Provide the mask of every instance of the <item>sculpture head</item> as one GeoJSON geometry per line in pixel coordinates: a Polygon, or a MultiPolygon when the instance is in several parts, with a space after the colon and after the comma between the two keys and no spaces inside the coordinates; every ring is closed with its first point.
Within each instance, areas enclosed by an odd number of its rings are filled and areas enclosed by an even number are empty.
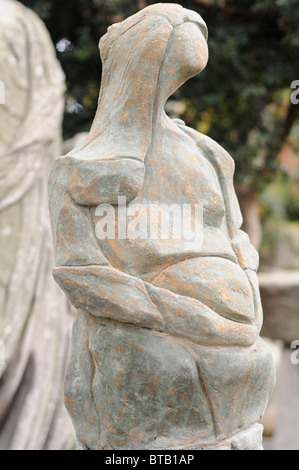
{"type": "Polygon", "coordinates": [[[112,25],[100,42],[100,49],[103,66],[102,81],[98,109],[89,137],[80,148],[71,153],[74,154],[84,149],[84,153],[106,159],[121,156],[129,156],[144,159],[151,142],[153,117],[158,108],[163,108],[166,100],[172,94],[187,80],[203,70],[208,62],[207,29],[206,24],[199,15],[176,4],[156,4],[146,8],[122,22],[112,25]]]}
{"type": "MultiPolygon", "coordinates": [[[[203,26],[203,21],[200,16],[194,13],[191,21],[187,15],[185,21],[174,26],[168,41],[163,60],[163,64],[160,71],[159,82],[159,86],[163,87],[167,98],[172,94],[184,83],[189,79],[203,71],[207,65],[209,54],[207,40],[207,28],[203,26]]],[[[185,13],[189,10],[183,10],[185,13]]]]}
{"type": "Polygon", "coordinates": [[[112,68],[117,68],[122,61],[125,68],[132,66],[131,55],[139,54],[139,66],[147,69],[148,78],[151,73],[155,74],[157,67],[159,71],[159,86],[164,81],[172,82],[171,94],[187,80],[202,71],[208,63],[208,47],[207,43],[208,35],[207,27],[201,16],[176,4],[157,4],[148,7],[121,23],[114,24],[109,28],[107,33],[101,40],[99,45],[104,66],[116,56],[119,58],[112,68]],[[156,60],[152,61],[151,52],[155,52],[156,60]]]}

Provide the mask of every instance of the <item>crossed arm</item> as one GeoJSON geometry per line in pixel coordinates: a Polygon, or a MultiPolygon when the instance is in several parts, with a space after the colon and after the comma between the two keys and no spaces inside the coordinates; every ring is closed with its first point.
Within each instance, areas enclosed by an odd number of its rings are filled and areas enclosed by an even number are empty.
{"type": "Polygon", "coordinates": [[[260,332],[262,313],[256,280],[256,273],[250,269],[248,274],[255,296],[257,314],[255,320],[247,323],[238,323],[222,317],[202,303],[189,297],[182,296],[158,287],[122,272],[111,266],[98,248],[89,217],[89,208],[102,203],[116,203],[118,196],[127,196],[128,203],[135,198],[142,184],[144,170],[142,162],[129,158],[101,161],[95,160],[83,161],[68,156],[55,161],[50,180],[50,203],[53,233],[56,247],[56,266],[53,273],[56,281],[65,292],[75,307],[86,311],[95,316],[131,324],[140,327],[147,328],[185,338],[198,344],[224,346],[249,346],[254,343],[260,332]]]}

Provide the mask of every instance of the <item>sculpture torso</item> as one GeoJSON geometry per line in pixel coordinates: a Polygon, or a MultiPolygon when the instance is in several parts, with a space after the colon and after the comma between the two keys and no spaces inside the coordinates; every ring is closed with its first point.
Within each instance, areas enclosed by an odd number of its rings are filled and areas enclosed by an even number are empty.
{"type": "MultiPolygon", "coordinates": [[[[129,274],[137,274],[145,279],[163,267],[187,258],[217,256],[237,262],[237,258],[232,248],[228,233],[224,198],[217,174],[212,164],[188,130],[186,126],[179,125],[167,118],[159,128],[156,137],[146,157],[144,183],[137,197],[128,205],[139,204],[147,207],[151,204],[183,205],[188,204],[192,206],[198,205],[203,208],[203,220],[204,224],[203,243],[199,245],[187,243],[185,239],[177,240],[171,238],[167,240],[139,239],[132,240],[128,237],[124,240],[98,240],[99,246],[112,265],[129,274]]],[[[99,219],[94,214],[96,209],[92,209],[95,226],[99,219]]],[[[205,136],[198,134],[199,139],[206,140],[205,136]]],[[[193,218],[196,212],[192,211],[193,218]]]]}
{"type": "MultiPolygon", "coordinates": [[[[146,158],[144,183],[137,198],[129,205],[139,204],[146,208],[155,203],[171,205],[196,204],[203,206],[203,218],[204,226],[202,243],[188,243],[185,239],[176,240],[169,238],[165,240],[141,239],[133,239],[98,240],[99,247],[112,266],[128,274],[135,275],[156,286],[166,288],[178,294],[186,295],[203,302],[219,314],[237,321],[253,320],[255,315],[252,289],[250,283],[239,264],[228,234],[225,204],[221,186],[215,169],[208,159],[206,151],[202,150],[184,125],[179,127],[167,118],[157,131],[156,138],[146,158]],[[228,277],[223,277],[223,272],[227,273],[228,277]]],[[[198,134],[199,141],[207,141],[206,137],[198,134]]],[[[94,216],[94,225],[99,219],[94,216]]],[[[219,146],[219,151],[225,153],[219,146]]]]}

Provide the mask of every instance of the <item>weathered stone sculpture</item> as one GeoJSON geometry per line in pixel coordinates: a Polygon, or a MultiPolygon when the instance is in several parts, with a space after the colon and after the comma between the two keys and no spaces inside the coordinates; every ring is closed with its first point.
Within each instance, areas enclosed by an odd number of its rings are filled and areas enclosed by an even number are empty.
{"type": "Polygon", "coordinates": [[[4,364],[0,364],[0,449],[13,450],[69,449],[74,447],[75,439],[71,422],[64,408],[62,397],[63,383],[69,348],[69,334],[72,318],[67,300],[52,278],[53,255],[48,207],[47,186],[50,169],[54,159],[61,148],[61,128],[64,100],[64,77],[55,55],[55,50],[46,28],[35,14],[19,3],[11,0],[0,0],[0,79],[5,86],[5,104],[0,104],[0,339],[5,351],[4,364]]]}
{"type": "Polygon", "coordinates": [[[212,140],[185,126],[183,122],[170,120],[164,111],[165,102],[185,81],[205,68],[208,56],[206,25],[199,15],[174,4],[158,4],[145,9],[123,22],[112,26],[99,44],[103,63],[103,76],[98,111],[88,138],[73,152],[56,160],[50,178],[50,203],[56,251],[54,277],[78,310],[73,336],[73,353],[66,380],[66,405],[73,421],[81,447],[87,449],[261,449],[261,427],[257,423],[265,410],[273,385],[273,365],[271,355],[259,336],[262,320],[262,310],[257,280],[258,255],[240,228],[242,220],[233,185],[234,164],[230,156],[212,140]],[[143,238],[124,233],[119,221],[121,211],[139,207],[139,225],[146,225],[141,208],[157,205],[201,205],[203,212],[203,243],[189,243],[183,238],[143,238]],[[116,209],[117,237],[95,237],[98,222],[111,205],[116,209]]]}

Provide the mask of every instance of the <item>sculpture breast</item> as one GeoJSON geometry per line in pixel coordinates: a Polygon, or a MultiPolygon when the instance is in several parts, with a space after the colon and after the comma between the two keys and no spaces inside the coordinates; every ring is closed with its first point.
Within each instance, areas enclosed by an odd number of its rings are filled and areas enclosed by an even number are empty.
{"type": "Polygon", "coordinates": [[[73,421],[81,447],[88,449],[146,449],[261,448],[261,427],[257,423],[265,409],[275,380],[272,357],[259,335],[262,322],[262,310],[257,280],[258,255],[241,229],[242,220],[233,185],[234,166],[231,157],[212,140],[169,118],[164,111],[165,102],[184,82],[204,69],[208,61],[207,27],[200,16],[175,4],[158,4],[145,9],[121,23],[112,26],[101,40],[100,47],[103,64],[103,75],[98,109],[90,134],[82,145],[65,157],[59,157],[53,166],[50,179],[50,204],[56,255],[55,279],[78,310],[73,336],[73,353],[66,380],[66,404],[73,421]],[[191,245],[183,238],[150,238],[142,239],[115,231],[115,238],[96,239],[98,207],[115,210],[114,218],[122,210],[134,207],[149,208],[153,205],[162,206],[160,224],[168,206],[199,206],[202,210],[202,238],[191,245]],[[117,207],[121,197],[123,207],[117,207]]]}

